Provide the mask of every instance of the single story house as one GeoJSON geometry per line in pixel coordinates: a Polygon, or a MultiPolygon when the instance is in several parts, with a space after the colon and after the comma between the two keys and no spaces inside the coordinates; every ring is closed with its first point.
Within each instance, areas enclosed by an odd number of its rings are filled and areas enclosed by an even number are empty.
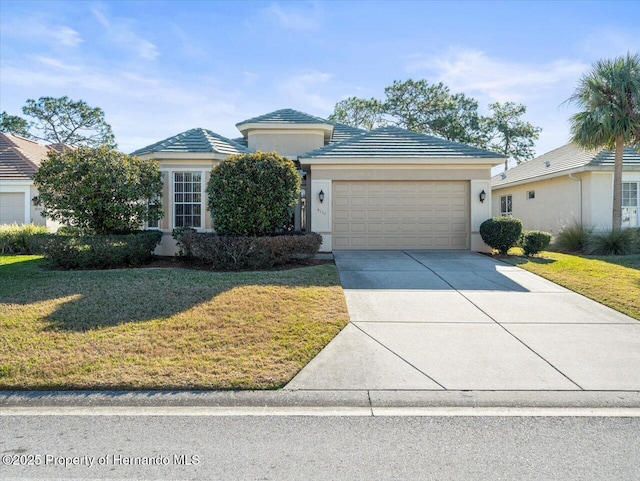
{"type": "Polygon", "coordinates": [[[61,144],[42,145],[32,140],[19,136],[7,133],[0,133],[0,224],[27,224],[32,223],[46,226],[51,230],[57,230],[59,223],[43,218],[40,214],[41,210],[37,201],[38,193],[33,184],[33,176],[39,167],[41,162],[48,154],[52,150],[60,151],[68,147],[61,144]]]}
{"type": "Polygon", "coordinates": [[[157,224],[148,227],[161,229],[165,234],[158,254],[171,255],[176,251],[170,232],[176,227],[189,226],[205,231],[213,230],[211,216],[206,210],[205,188],[211,169],[230,154],[258,151],[275,151],[295,161],[301,175],[302,191],[295,215],[296,227],[320,233],[323,237],[322,252],[343,249],[457,249],[488,250],[479,235],[479,224],[491,216],[491,168],[504,162],[504,156],[489,151],[394,127],[385,127],[370,131],[364,131],[291,109],[283,109],[236,123],[242,137],[229,139],[203,128],[192,129],[135,151],[134,156],[157,159],[165,179],[162,201],[164,216],[157,224]]]}
{"type": "MultiPolygon", "coordinates": [[[[610,229],[612,224],[614,152],[604,149],[597,151],[588,151],[570,143],[495,176],[492,179],[492,212],[494,216],[512,216],[522,220],[524,229],[541,230],[556,233],[563,227],[576,222],[599,229],[610,229]]],[[[623,227],[640,227],[640,153],[631,148],[625,148],[623,155],[623,184],[622,209],[623,227]]]]}

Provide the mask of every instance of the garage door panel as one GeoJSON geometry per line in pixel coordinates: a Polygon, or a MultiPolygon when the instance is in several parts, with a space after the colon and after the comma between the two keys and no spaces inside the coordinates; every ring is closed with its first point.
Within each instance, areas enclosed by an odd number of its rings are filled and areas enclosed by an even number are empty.
{"type": "Polygon", "coordinates": [[[16,193],[0,193],[0,224],[12,224],[14,223],[21,224],[25,222],[25,194],[21,192],[16,193]]]}
{"type": "Polygon", "coordinates": [[[333,181],[333,249],[391,249],[396,248],[469,249],[469,182],[427,181],[333,181]]]}

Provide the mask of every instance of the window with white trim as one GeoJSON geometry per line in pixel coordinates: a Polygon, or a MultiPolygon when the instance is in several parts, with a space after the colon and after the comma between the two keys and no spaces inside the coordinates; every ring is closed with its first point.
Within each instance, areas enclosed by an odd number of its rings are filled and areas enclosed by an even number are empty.
{"type": "Polygon", "coordinates": [[[640,211],[640,182],[623,182],[622,187],[622,227],[638,227],[640,223],[639,215],[640,211]]]}
{"type": "Polygon", "coordinates": [[[189,227],[198,228],[202,227],[201,215],[202,213],[202,172],[174,172],[174,227],[189,227]]]}
{"type": "Polygon", "coordinates": [[[506,195],[500,197],[500,215],[503,216],[507,216],[511,217],[512,215],[512,195],[506,195]]]}
{"type": "Polygon", "coordinates": [[[535,191],[531,190],[533,191],[527,191],[527,198],[528,200],[535,199],[535,191]]]}

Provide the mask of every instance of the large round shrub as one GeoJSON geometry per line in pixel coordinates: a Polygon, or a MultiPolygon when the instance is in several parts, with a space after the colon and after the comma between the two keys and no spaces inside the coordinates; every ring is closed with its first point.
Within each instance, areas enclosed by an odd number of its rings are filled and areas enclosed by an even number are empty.
{"type": "Polygon", "coordinates": [[[41,215],[88,232],[99,234],[113,234],[136,231],[146,221],[159,219],[162,215],[161,207],[157,206],[153,209],[149,208],[149,200],[161,197],[163,181],[157,161],[149,159],[145,160],[130,156],[104,146],[94,149],[85,147],[60,153],[50,152],[33,178],[38,191],[43,208],[41,215]]]}
{"type": "Polygon", "coordinates": [[[289,224],[300,192],[300,177],[293,162],[273,152],[269,153],[258,152],[247,154],[239,154],[230,156],[213,169],[207,186],[208,202],[216,232],[221,235],[255,236],[272,234],[289,224]]]}
{"type": "Polygon", "coordinates": [[[518,218],[504,217],[494,217],[483,222],[480,226],[480,234],[483,241],[492,248],[497,250],[502,254],[507,254],[508,250],[518,242],[522,232],[522,223],[518,218]]]}

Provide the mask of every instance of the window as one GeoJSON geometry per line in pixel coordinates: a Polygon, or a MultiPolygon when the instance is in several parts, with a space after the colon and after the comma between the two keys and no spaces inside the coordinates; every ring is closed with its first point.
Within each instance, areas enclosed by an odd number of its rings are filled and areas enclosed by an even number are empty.
{"type": "Polygon", "coordinates": [[[199,172],[176,172],[174,175],[174,227],[192,227],[197,228],[201,227],[202,199],[202,174],[199,172]]]}
{"type": "Polygon", "coordinates": [[[500,212],[501,216],[512,216],[512,195],[507,195],[505,196],[501,196],[500,199],[500,212]]]}
{"type": "Polygon", "coordinates": [[[640,183],[634,182],[624,182],[622,185],[622,227],[638,227],[640,224],[639,220],[640,202],[640,183]]]}
{"type": "Polygon", "coordinates": [[[535,199],[535,191],[527,191],[527,199],[535,199]]]}

